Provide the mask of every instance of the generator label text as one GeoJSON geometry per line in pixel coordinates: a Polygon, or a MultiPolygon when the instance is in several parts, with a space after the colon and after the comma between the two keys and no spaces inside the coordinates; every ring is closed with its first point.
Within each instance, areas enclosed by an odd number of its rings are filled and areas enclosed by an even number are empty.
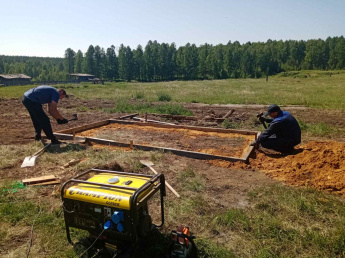
{"type": "Polygon", "coordinates": [[[112,201],[112,203],[119,202],[121,202],[122,198],[121,196],[115,195],[110,195],[94,192],[90,191],[86,191],[73,189],[69,189],[69,192],[68,192],[70,196],[75,195],[83,196],[87,196],[100,199],[112,201]]]}

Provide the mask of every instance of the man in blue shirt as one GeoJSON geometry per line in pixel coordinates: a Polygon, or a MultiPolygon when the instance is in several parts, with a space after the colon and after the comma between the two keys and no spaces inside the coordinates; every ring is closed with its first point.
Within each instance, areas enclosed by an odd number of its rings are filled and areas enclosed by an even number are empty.
{"type": "Polygon", "coordinates": [[[265,115],[265,116],[269,115],[272,119],[260,117],[260,120],[266,122],[270,123],[268,128],[259,136],[257,140],[251,143],[252,146],[259,146],[259,143],[262,147],[284,153],[288,153],[293,151],[295,146],[301,143],[301,130],[299,125],[297,121],[290,113],[286,111],[282,111],[278,105],[274,104],[270,105],[265,115]]]}
{"type": "Polygon", "coordinates": [[[68,98],[66,91],[62,89],[58,90],[53,87],[43,85],[31,89],[25,92],[22,98],[22,102],[28,111],[32,120],[35,130],[35,140],[41,140],[41,131],[43,130],[46,135],[48,139],[50,139],[52,144],[60,144],[61,142],[54,136],[49,118],[43,110],[42,104],[48,104],[48,111],[51,116],[56,119],[59,124],[64,124],[69,123],[67,119],[63,118],[57,109],[57,105],[59,100],[64,98],[68,98]]]}

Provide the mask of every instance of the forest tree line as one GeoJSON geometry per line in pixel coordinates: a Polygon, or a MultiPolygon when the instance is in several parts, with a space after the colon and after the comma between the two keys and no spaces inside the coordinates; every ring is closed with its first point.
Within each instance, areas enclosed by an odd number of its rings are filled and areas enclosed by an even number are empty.
{"type": "Polygon", "coordinates": [[[175,43],[159,43],[155,41],[149,41],[144,48],[140,45],[135,49],[122,45],[117,50],[113,45],[106,49],[91,44],[84,54],[80,49],[76,52],[70,48],[65,50],[64,58],[46,58],[34,57],[0,56],[0,74],[24,73],[32,77],[34,81],[67,80],[67,73],[81,73],[92,74],[105,80],[146,81],[217,79],[238,78],[258,78],[275,74],[284,71],[299,70],[303,69],[308,70],[324,70],[345,69],[345,37],[329,37],[325,40],[320,39],[303,41],[290,40],[282,41],[269,40],[265,42],[260,42],[240,44],[238,41],[215,45],[205,44],[198,46],[188,43],[184,46],[176,47],[175,43]]]}

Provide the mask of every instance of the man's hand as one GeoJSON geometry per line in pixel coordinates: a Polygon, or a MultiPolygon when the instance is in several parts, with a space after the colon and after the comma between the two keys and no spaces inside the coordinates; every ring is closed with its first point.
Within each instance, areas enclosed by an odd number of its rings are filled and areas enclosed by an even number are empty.
{"type": "Polygon", "coordinates": [[[266,118],[265,118],[261,116],[260,118],[259,116],[259,121],[262,122],[266,122],[266,118]]]}
{"type": "Polygon", "coordinates": [[[68,120],[64,118],[62,119],[57,119],[57,123],[60,124],[67,124],[68,122],[68,120]]]}

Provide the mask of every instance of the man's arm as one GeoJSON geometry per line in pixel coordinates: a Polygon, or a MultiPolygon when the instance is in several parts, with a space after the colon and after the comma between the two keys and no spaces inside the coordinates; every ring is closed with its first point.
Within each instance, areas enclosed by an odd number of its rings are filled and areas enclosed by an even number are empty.
{"type": "Polygon", "coordinates": [[[258,144],[264,140],[268,138],[272,135],[275,134],[280,131],[280,129],[281,123],[277,122],[272,122],[268,128],[261,134],[257,140],[257,144],[258,144]]]}
{"type": "Polygon", "coordinates": [[[57,102],[53,101],[49,103],[48,104],[48,111],[49,113],[53,118],[62,120],[64,119],[58,111],[57,108],[57,102]]]}

